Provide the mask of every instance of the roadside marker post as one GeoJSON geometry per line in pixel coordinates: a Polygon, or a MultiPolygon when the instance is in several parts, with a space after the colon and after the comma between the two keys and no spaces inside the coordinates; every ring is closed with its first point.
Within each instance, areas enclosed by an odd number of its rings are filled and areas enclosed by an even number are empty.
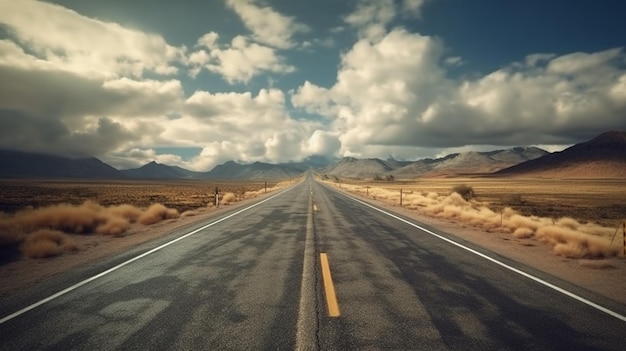
{"type": "Polygon", "coordinates": [[[215,204],[216,208],[219,208],[219,191],[217,187],[215,189],[215,204]]]}
{"type": "Polygon", "coordinates": [[[403,192],[401,188],[400,191],[400,207],[402,207],[402,203],[403,201],[402,196],[403,198],[403,192]]]}

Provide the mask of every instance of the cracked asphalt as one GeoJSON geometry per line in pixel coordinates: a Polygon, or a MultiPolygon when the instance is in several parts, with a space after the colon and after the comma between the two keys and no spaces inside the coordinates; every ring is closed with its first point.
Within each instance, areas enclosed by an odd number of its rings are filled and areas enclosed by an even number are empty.
{"type": "MultiPolygon", "coordinates": [[[[353,350],[408,349],[427,350],[510,349],[555,350],[623,350],[625,322],[521,276],[353,200],[309,178],[302,183],[238,214],[235,210],[209,222],[196,224],[197,232],[73,289],[0,324],[0,350],[294,350],[353,350]],[[341,316],[330,318],[328,313],[319,257],[320,252],[327,253],[341,316]]],[[[189,233],[188,229],[137,247],[131,251],[56,277],[0,302],[1,318],[171,241],[189,233]]],[[[626,307],[514,263],[506,262],[623,314],[626,307]]]]}

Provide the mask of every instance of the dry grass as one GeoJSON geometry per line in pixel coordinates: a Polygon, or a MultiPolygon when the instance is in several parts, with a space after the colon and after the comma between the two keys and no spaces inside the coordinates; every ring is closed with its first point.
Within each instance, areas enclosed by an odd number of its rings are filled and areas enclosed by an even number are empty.
{"type": "Polygon", "coordinates": [[[468,183],[468,179],[434,179],[415,182],[399,182],[382,186],[354,181],[350,183],[333,184],[346,190],[399,206],[401,190],[403,207],[419,211],[428,215],[461,222],[486,231],[495,231],[509,233],[516,238],[537,240],[551,245],[555,254],[570,258],[601,258],[619,255],[621,251],[621,243],[610,242],[617,226],[626,216],[626,208],[619,205],[626,196],[626,181],[592,180],[569,181],[566,183],[540,179],[511,181],[510,179],[474,179],[474,184],[462,187],[474,189],[473,199],[468,201],[457,192],[453,192],[449,189],[460,189],[453,184],[468,183]],[[590,211],[590,206],[597,206],[602,203],[606,206],[597,212],[590,211]],[[558,214],[561,216],[545,216],[546,213],[558,214]],[[510,203],[510,199],[515,199],[515,204],[510,203]]]}
{"type": "MultiPolygon", "coordinates": [[[[213,201],[216,187],[221,195],[231,192],[244,198],[253,197],[264,192],[265,181],[219,181],[197,180],[113,180],[109,181],[91,180],[0,180],[0,212],[14,213],[27,207],[38,208],[48,207],[62,203],[78,205],[88,201],[95,201],[103,206],[108,207],[126,204],[139,208],[146,208],[155,203],[160,203],[169,208],[175,208],[181,213],[190,210],[205,208],[213,201]]],[[[268,191],[276,190],[278,183],[267,181],[268,191]]]]}
{"type": "Polygon", "coordinates": [[[234,193],[230,192],[227,193],[222,196],[222,204],[227,205],[236,201],[236,196],[234,193]]]}
{"type": "Polygon", "coordinates": [[[157,223],[165,219],[171,219],[180,217],[178,210],[174,209],[169,209],[161,204],[157,203],[152,205],[138,218],[138,222],[144,225],[148,225],[152,224],[157,223]]]}
{"type": "Polygon", "coordinates": [[[21,246],[21,250],[25,256],[32,258],[43,258],[60,255],[64,251],[72,251],[77,250],[77,247],[68,235],[62,232],[53,230],[43,229],[30,234],[24,241],[21,246]]]}
{"type": "MultiPolygon", "coordinates": [[[[58,181],[34,181],[5,180],[0,182],[0,192],[4,195],[0,199],[0,208],[11,210],[7,212],[0,212],[0,248],[21,248],[22,253],[27,257],[40,258],[58,256],[73,246],[70,235],[78,234],[83,235],[96,234],[118,236],[124,236],[134,223],[149,225],[168,219],[192,216],[213,207],[215,188],[219,189],[224,204],[254,197],[265,192],[265,182],[229,182],[182,181],[160,182],[145,181],[111,182],[83,181],[68,182],[58,181]]],[[[293,183],[291,181],[281,183],[269,183],[268,192],[276,190],[293,183]]]]}

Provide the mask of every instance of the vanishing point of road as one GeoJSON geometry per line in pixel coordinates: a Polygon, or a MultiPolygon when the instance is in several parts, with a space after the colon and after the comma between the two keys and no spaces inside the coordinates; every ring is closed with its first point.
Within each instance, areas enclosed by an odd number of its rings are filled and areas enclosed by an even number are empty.
{"type": "Polygon", "coordinates": [[[360,201],[314,181],[309,174],[304,182],[243,208],[233,209],[207,222],[195,224],[121,254],[54,277],[0,301],[0,350],[411,350],[624,350],[626,346],[626,306],[620,304],[495,254],[450,235],[360,201]]]}

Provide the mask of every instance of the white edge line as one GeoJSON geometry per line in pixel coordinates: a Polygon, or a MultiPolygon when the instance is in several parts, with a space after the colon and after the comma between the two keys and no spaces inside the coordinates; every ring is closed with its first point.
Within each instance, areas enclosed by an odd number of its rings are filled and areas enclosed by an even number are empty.
{"type": "Polygon", "coordinates": [[[292,190],[296,185],[293,186],[281,192],[247,207],[192,231],[177,238],[121,263],[98,274],[84,280],[32,304],[13,313],[1,319],[0,320],[0,325],[27,312],[55,299],[76,289],[86,284],[117,270],[131,263],[158,251],[174,243],[184,239],[212,226],[217,224],[230,218],[279,196],[288,191],[292,190]]]}
{"type": "Polygon", "coordinates": [[[475,250],[461,244],[418,225],[386,211],[344,193],[331,188],[325,185],[328,188],[343,195],[344,196],[373,209],[412,226],[440,239],[472,253],[516,273],[570,297],[607,314],[626,322],[626,316],[623,315],[597,304],[571,292],[516,268],[475,250]]]}

